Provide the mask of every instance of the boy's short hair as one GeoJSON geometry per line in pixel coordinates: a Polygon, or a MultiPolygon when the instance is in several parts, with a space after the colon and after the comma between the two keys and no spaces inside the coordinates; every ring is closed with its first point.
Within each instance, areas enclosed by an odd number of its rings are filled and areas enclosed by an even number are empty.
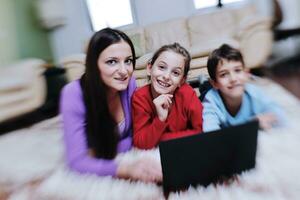
{"type": "Polygon", "coordinates": [[[240,51],[239,50],[234,48],[227,44],[224,44],[219,47],[219,48],[214,50],[209,56],[207,63],[207,68],[210,78],[215,81],[216,79],[216,72],[217,66],[225,60],[228,61],[236,61],[241,62],[244,67],[244,62],[243,57],[240,51]]]}

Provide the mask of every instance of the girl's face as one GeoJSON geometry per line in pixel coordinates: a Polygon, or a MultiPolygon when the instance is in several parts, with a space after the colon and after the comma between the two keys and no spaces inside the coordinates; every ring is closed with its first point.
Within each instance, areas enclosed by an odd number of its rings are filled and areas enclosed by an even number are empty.
{"type": "Polygon", "coordinates": [[[148,72],[148,76],[149,74],[151,78],[151,83],[152,95],[155,97],[160,95],[161,94],[173,94],[177,87],[179,87],[184,81],[184,67],[185,61],[183,56],[179,54],[172,51],[163,51],[158,57],[152,65],[149,64],[147,68],[148,72]]]}
{"type": "Polygon", "coordinates": [[[245,83],[247,82],[249,75],[247,71],[245,69],[242,63],[238,61],[231,61],[223,60],[223,62],[218,64],[216,71],[216,81],[212,81],[214,87],[219,90],[225,99],[239,99],[243,96],[245,88],[245,83]]]}
{"type": "Polygon", "coordinates": [[[100,73],[101,78],[106,86],[110,89],[117,91],[121,91],[126,89],[129,83],[129,81],[133,71],[133,58],[131,49],[128,43],[123,40],[119,42],[111,45],[104,49],[100,55],[98,59],[98,66],[100,73]]]}

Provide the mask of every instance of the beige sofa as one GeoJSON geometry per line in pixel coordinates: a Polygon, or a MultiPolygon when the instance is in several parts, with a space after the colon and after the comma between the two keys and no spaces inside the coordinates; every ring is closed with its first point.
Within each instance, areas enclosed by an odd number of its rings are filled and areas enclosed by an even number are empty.
{"type": "MultiPolygon", "coordinates": [[[[124,30],[130,37],[134,43],[137,57],[136,67],[134,74],[137,79],[137,85],[141,86],[147,83],[147,79],[146,66],[154,51],[163,45],[177,42],[186,47],[192,56],[191,67],[188,77],[189,80],[193,79],[201,74],[207,74],[206,67],[207,57],[210,52],[225,42],[241,50],[244,56],[246,67],[253,68],[261,66],[266,60],[271,53],[272,45],[271,19],[257,15],[254,5],[248,4],[240,8],[224,9],[212,12],[197,15],[186,18],[174,19],[142,27],[138,27],[131,29],[124,30]]],[[[65,57],[60,61],[60,65],[67,69],[68,80],[78,79],[84,71],[84,64],[85,54],[77,54],[65,57]]]]}
{"type": "Polygon", "coordinates": [[[46,97],[46,81],[43,75],[45,68],[42,66],[46,63],[43,60],[34,58],[26,59],[14,63],[8,66],[0,68],[0,108],[1,112],[0,117],[0,123],[21,115],[32,111],[36,109],[42,105],[45,101],[46,97]]]}
{"type": "Polygon", "coordinates": [[[225,42],[235,47],[240,49],[244,56],[246,67],[253,68],[261,66],[266,60],[271,53],[272,45],[271,19],[264,17],[258,15],[253,4],[247,4],[237,8],[226,8],[192,16],[185,18],[174,19],[141,27],[132,28],[128,30],[124,30],[130,37],[135,45],[136,53],[138,57],[135,73],[138,85],[142,85],[147,82],[146,69],[147,62],[151,57],[154,51],[163,45],[177,42],[188,49],[192,56],[191,69],[188,78],[192,79],[202,73],[206,73],[206,67],[207,57],[210,52],[225,42]]]}

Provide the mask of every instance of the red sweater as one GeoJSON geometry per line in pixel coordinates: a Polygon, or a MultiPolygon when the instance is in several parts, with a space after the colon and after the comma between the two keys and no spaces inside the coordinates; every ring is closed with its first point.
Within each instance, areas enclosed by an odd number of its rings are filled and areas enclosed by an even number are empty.
{"type": "Polygon", "coordinates": [[[192,87],[186,83],[174,92],[173,103],[167,119],[162,123],[157,116],[155,106],[153,102],[150,85],[147,85],[137,90],[134,94],[132,98],[133,132],[133,142],[136,147],[143,149],[150,149],[155,147],[161,141],[172,139],[195,134],[202,132],[202,105],[195,92],[192,87]]]}

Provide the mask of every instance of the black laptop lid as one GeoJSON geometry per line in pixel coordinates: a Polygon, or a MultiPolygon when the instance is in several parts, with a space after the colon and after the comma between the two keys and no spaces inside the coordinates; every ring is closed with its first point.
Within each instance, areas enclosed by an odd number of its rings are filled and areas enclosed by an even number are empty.
{"type": "Polygon", "coordinates": [[[165,191],[184,189],[191,185],[198,185],[198,184],[206,186],[213,182],[217,181],[221,177],[228,177],[232,175],[255,167],[256,151],[257,144],[258,122],[256,121],[252,121],[241,125],[230,127],[219,130],[186,137],[162,142],[159,145],[163,175],[163,185],[165,191]]]}

